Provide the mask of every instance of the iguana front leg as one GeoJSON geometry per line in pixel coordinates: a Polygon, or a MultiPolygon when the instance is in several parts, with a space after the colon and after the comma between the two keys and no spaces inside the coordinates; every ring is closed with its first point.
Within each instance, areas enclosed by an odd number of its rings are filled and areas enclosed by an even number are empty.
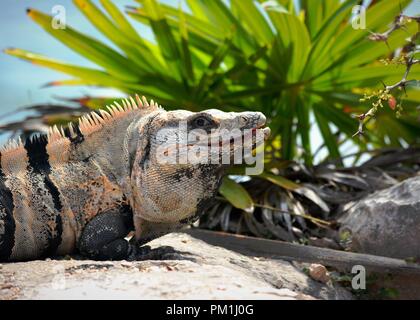
{"type": "Polygon", "coordinates": [[[180,258],[179,253],[171,247],[163,246],[152,250],[150,246],[140,246],[167,232],[163,232],[166,228],[159,230],[161,232],[153,233],[148,230],[146,238],[141,239],[140,242],[125,240],[130,231],[134,230],[132,211],[122,208],[101,213],[94,217],[86,226],[83,231],[78,245],[80,253],[94,260],[159,260],[180,258]]]}
{"type": "Polygon", "coordinates": [[[135,245],[125,239],[131,230],[133,230],[132,213],[122,208],[101,213],[94,217],[85,227],[83,231],[78,245],[80,253],[92,259],[99,260],[119,260],[126,259],[136,251],[135,245]]]}

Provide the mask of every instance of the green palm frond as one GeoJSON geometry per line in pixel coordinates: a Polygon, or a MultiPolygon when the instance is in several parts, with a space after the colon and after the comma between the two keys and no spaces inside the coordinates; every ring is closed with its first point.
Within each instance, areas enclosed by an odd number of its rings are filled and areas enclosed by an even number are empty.
{"type": "MultiPolygon", "coordinates": [[[[81,67],[58,61],[20,49],[6,49],[7,53],[70,75],[73,79],[52,83],[55,85],[88,85],[112,87],[129,94],[140,92],[172,108],[182,107],[197,110],[215,106],[224,110],[239,109],[256,109],[268,114],[274,133],[280,136],[281,156],[285,159],[302,159],[309,165],[312,161],[310,126],[318,126],[330,158],[339,158],[341,154],[333,128],[337,128],[347,138],[357,131],[357,121],[349,117],[348,106],[354,112],[369,108],[359,102],[363,90],[378,88],[382,82],[396,81],[404,71],[403,66],[386,66],[374,62],[379,58],[388,55],[395,49],[404,45],[407,34],[416,30],[416,23],[408,24],[405,30],[399,30],[388,40],[388,44],[367,41],[368,30],[381,32],[409,1],[377,1],[367,11],[367,30],[354,30],[350,22],[351,11],[357,0],[330,0],[321,5],[309,0],[301,1],[299,13],[291,1],[213,0],[186,1],[190,12],[151,0],[138,0],[139,6],[127,8],[127,14],[153,30],[155,43],[147,40],[138,33],[124,14],[109,0],[101,0],[102,8],[87,0],[73,0],[76,6],[95,27],[115,44],[118,51],[99,41],[70,27],[55,30],[50,23],[53,18],[34,9],[28,11],[28,16],[54,37],[73,50],[96,64],[96,69],[81,67]],[[304,152],[297,153],[299,146],[304,152]]],[[[385,112],[369,123],[368,141],[376,146],[401,145],[400,138],[411,144],[418,139],[418,131],[411,123],[413,109],[420,100],[418,92],[405,101],[406,116],[397,120],[391,112],[385,112]],[[396,137],[394,130],[387,130],[390,126],[406,133],[401,137],[396,137]]],[[[420,70],[418,65],[411,70],[411,76],[418,79],[420,70]]]]}

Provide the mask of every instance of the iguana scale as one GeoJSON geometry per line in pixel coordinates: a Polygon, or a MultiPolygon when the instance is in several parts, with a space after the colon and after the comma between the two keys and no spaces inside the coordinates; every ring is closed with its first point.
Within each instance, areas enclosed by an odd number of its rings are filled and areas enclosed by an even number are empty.
{"type": "MultiPolygon", "coordinates": [[[[117,103],[105,110],[91,113],[80,118],[78,125],[70,125],[66,128],[51,127],[48,134],[7,144],[0,153],[0,261],[22,261],[78,252],[94,259],[136,259],[142,244],[152,239],[191,223],[206,208],[217,191],[225,165],[204,163],[184,164],[163,164],[156,161],[158,147],[174,138],[175,148],[178,137],[172,133],[162,136],[157,134],[159,130],[176,127],[181,120],[187,123],[187,130],[199,129],[216,134],[221,129],[239,129],[262,128],[265,123],[265,116],[258,112],[227,113],[213,109],[195,113],[183,110],[166,111],[153,100],[149,103],[137,96],[122,101],[123,107],[117,103]],[[136,241],[127,241],[125,237],[134,230],[136,241]]],[[[264,128],[267,135],[270,129],[264,128]]]]}

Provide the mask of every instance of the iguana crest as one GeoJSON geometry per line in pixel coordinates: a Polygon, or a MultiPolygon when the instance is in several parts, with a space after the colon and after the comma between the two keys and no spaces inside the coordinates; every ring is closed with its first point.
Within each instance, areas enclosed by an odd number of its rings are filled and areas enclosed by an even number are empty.
{"type": "MultiPolygon", "coordinates": [[[[116,101],[110,106],[106,106],[107,110],[101,109],[89,113],[80,117],[78,121],[78,127],[83,135],[86,136],[101,129],[105,126],[112,125],[112,122],[119,118],[130,116],[133,111],[139,114],[143,115],[160,109],[164,110],[161,105],[158,105],[153,99],[149,103],[144,96],[140,97],[136,94],[134,99],[132,96],[121,100],[122,106],[116,101]]],[[[66,142],[67,138],[65,132],[65,127],[54,125],[49,128],[46,136],[49,143],[59,145],[66,142]]],[[[10,140],[0,147],[0,152],[3,154],[9,152],[17,151],[24,146],[22,140],[20,138],[10,140]]],[[[74,125],[70,122],[67,127],[68,130],[71,137],[76,137],[74,125]]],[[[39,136],[34,136],[29,139],[37,139],[39,136]]]]}

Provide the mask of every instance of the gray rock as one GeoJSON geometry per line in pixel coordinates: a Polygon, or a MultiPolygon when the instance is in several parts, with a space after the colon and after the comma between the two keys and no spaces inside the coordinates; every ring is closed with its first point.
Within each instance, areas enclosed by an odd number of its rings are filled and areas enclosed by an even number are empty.
{"type": "Polygon", "coordinates": [[[20,263],[5,263],[0,270],[0,299],[352,299],[351,293],[330,283],[324,284],[310,279],[298,266],[282,260],[246,256],[220,247],[210,245],[185,233],[173,233],[151,242],[151,247],[166,246],[173,246],[177,252],[170,260],[142,261],[129,262],[125,261],[97,261],[72,259],[66,260],[35,261],[20,263]]]}
{"type": "Polygon", "coordinates": [[[406,180],[405,180],[390,188],[378,191],[355,203],[350,207],[339,221],[342,225],[340,229],[340,235],[349,234],[349,249],[353,251],[385,256],[404,259],[411,258],[420,259],[420,175],[406,180]]]}

